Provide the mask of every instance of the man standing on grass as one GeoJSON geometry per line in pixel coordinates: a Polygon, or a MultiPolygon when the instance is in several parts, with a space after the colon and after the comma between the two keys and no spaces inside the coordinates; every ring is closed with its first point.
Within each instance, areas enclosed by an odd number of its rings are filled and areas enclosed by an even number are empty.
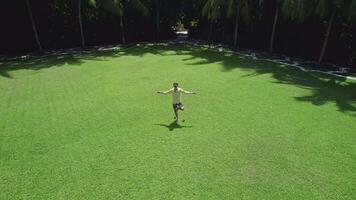
{"type": "Polygon", "coordinates": [[[184,109],[183,105],[181,101],[181,93],[190,94],[196,94],[195,92],[191,92],[184,90],[183,89],[178,87],[178,83],[174,82],[176,83],[173,83],[173,88],[167,91],[159,91],[156,93],[161,94],[167,94],[171,93],[172,95],[173,104],[173,108],[175,116],[176,121],[178,121],[178,112],[179,110],[183,111],[184,109]]]}

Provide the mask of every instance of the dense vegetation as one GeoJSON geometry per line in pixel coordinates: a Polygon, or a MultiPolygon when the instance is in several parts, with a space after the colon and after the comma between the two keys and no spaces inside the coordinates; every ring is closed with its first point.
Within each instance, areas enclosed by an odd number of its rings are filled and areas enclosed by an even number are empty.
{"type": "Polygon", "coordinates": [[[0,49],[0,54],[14,54],[41,50],[118,43],[161,40],[175,37],[173,27],[184,27],[188,29],[191,37],[200,38],[215,42],[221,42],[233,45],[237,47],[282,53],[311,60],[330,62],[350,67],[355,67],[356,48],[354,36],[355,32],[356,0],[222,0],[64,0],[2,0],[0,7],[0,22],[1,26],[0,49]]]}

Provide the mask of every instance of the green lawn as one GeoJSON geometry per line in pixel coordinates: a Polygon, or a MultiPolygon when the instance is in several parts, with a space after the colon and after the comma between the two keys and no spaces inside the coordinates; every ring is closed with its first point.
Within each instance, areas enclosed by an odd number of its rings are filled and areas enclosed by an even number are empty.
{"type": "Polygon", "coordinates": [[[141,45],[118,51],[107,51],[67,56],[56,55],[43,58],[1,61],[0,77],[0,199],[183,199],[356,199],[356,82],[317,73],[308,73],[289,67],[265,61],[260,61],[194,46],[163,46],[141,45]],[[156,95],[155,91],[169,89],[173,81],[178,81],[183,88],[198,92],[195,96],[182,96],[186,109],[181,115],[186,122],[173,123],[171,96],[156,95]]]}

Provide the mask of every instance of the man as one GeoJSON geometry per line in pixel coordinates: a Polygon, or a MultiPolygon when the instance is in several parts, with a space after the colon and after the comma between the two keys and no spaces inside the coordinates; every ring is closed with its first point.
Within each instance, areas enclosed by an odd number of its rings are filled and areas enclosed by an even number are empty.
{"type": "Polygon", "coordinates": [[[159,91],[156,93],[161,94],[167,94],[171,93],[172,95],[173,104],[173,108],[175,116],[176,121],[178,121],[178,112],[179,110],[183,111],[184,109],[183,105],[181,101],[181,93],[190,94],[196,94],[195,92],[191,92],[184,90],[183,89],[178,87],[178,83],[174,82],[176,83],[173,83],[173,88],[167,91],[159,91]]]}

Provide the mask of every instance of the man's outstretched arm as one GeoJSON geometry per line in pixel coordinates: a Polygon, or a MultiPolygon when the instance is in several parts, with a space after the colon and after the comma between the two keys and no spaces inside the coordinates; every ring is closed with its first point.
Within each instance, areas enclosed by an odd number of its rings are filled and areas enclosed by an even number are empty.
{"type": "Polygon", "coordinates": [[[157,91],[158,94],[168,94],[172,92],[172,89],[165,91],[157,91]]]}
{"type": "Polygon", "coordinates": [[[182,89],[182,92],[186,94],[198,94],[195,92],[193,92],[185,90],[182,89]]]}

